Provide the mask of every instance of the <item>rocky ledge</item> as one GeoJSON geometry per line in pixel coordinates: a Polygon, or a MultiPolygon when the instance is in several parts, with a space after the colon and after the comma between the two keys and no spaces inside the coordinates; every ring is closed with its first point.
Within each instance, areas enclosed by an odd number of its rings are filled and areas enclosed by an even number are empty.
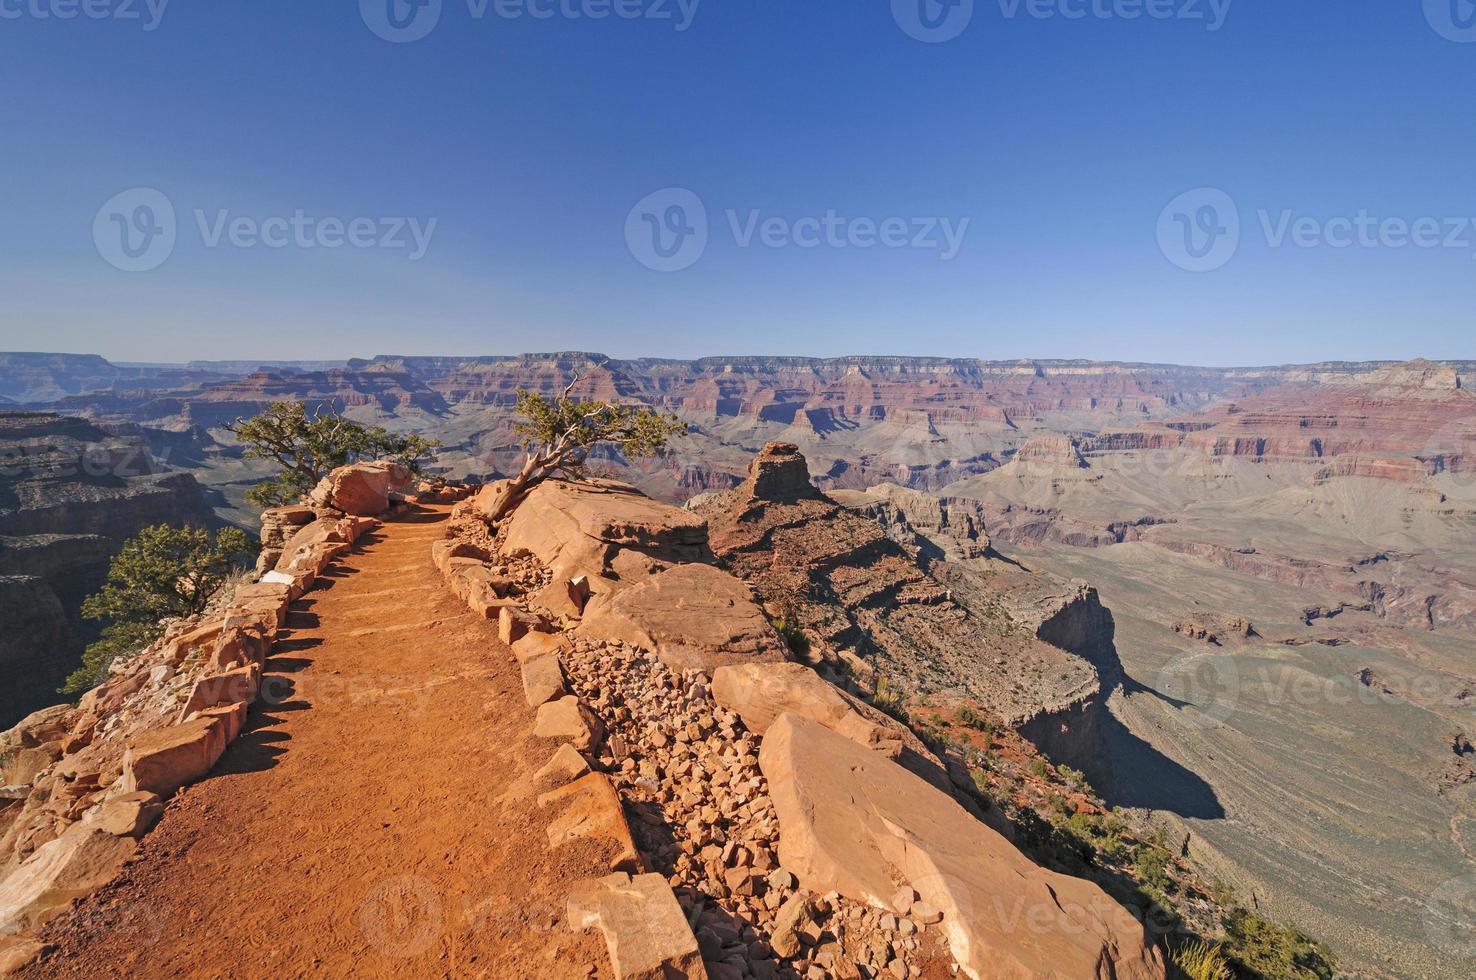
{"type": "MultiPolygon", "coordinates": [[[[593,837],[616,843],[609,875],[574,888],[568,906],[570,924],[603,932],[616,977],[907,978],[928,976],[1156,978],[1166,976],[1163,959],[1140,923],[1094,884],[1039,869],[983,820],[969,797],[953,793],[940,761],[905,727],[835,687],[808,666],[788,660],[788,647],[744,582],[714,565],[705,521],[610,482],[541,484],[497,527],[479,518],[502,491],[495,485],[455,509],[449,538],[435,545],[435,557],[450,586],[477,612],[495,620],[521,670],[528,703],[537,708],[536,732],[551,739],[551,757],[537,777],[546,805],[558,808],[548,847],[593,837]]],[[[782,502],[814,501],[817,494],[771,456],[756,466],[752,486],[782,502]]]]}

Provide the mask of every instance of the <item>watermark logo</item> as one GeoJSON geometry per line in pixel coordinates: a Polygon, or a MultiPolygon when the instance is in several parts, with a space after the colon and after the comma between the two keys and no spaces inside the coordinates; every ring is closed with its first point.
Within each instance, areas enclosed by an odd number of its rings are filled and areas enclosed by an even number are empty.
{"type": "Polygon", "coordinates": [[[926,43],[943,43],[959,37],[970,25],[974,12],[974,0],[892,0],[892,13],[897,24],[908,36],[926,43]]]}
{"type": "MultiPolygon", "coordinates": [[[[834,209],[801,217],[767,214],[758,209],[725,209],[716,227],[726,229],[736,248],[869,250],[874,249],[931,251],[945,262],[955,258],[963,246],[970,222],[970,218],[889,216],[880,218],[843,215],[834,209]]],[[[684,188],[668,188],[647,196],[629,212],[624,226],[627,249],[642,264],[657,271],[670,272],[687,269],[701,258],[711,237],[708,211],[698,195],[684,188]]]]}
{"type": "Polygon", "coordinates": [[[1234,0],[997,0],[1002,16],[1009,21],[1022,15],[1037,20],[1114,20],[1133,21],[1145,19],[1159,21],[1203,22],[1207,32],[1218,32],[1225,24],[1234,0]]]}
{"type": "Polygon", "coordinates": [[[171,0],[0,0],[0,20],[73,20],[79,17],[95,21],[110,20],[120,22],[139,22],[146,33],[156,30],[160,25],[171,0]]]}
{"type": "MultiPolygon", "coordinates": [[[[1450,251],[1463,250],[1476,260],[1476,218],[1469,216],[1380,216],[1365,209],[1331,217],[1309,214],[1290,208],[1258,208],[1250,228],[1257,230],[1268,249],[1397,250],[1450,251]]],[[[1179,195],[1160,214],[1157,227],[1159,249],[1173,264],[1188,271],[1207,272],[1221,268],[1234,257],[1242,240],[1242,223],[1238,204],[1220,189],[1202,188],[1179,195]]]]}
{"type": "MultiPolygon", "coordinates": [[[[438,218],[357,216],[350,218],[311,215],[304,210],[261,218],[237,214],[228,209],[205,210],[197,207],[191,211],[192,225],[204,248],[334,249],[345,248],[402,251],[412,263],[425,257],[438,226],[438,218]]],[[[151,188],[137,188],[115,195],[96,214],[93,225],[93,240],[100,255],[110,264],[125,272],[146,272],[157,268],[170,258],[178,242],[179,230],[175,207],[166,194],[151,188]]]]}
{"type": "Polygon", "coordinates": [[[1233,660],[1226,656],[1196,652],[1180,655],[1166,665],[1158,675],[1155,686],[1156,692],[1176,703],[1178,717],[1184,724],[1201,728],[1212,728],[1228,720],[1238,706],[1241,689],[1239,671],[1233,660]]]}
{"type": "Polygon", "coordinates": [[[1172,263],[1182,269],[1193,272],[1209,272],[1223,267],[1234,257],[1240,245],[1241,227],[1239,211],[1233,199],[1222,190],[1207,187],[1192,190],[1178,196],[1163,209],[1157,222],[1157,241],[1162,254],[1172,263]]]}
{"type": "Polygon", "coordinates": [[[1476,43],[1476,0],[1424,0],[1424,10],[1427,21],[1436,32],[1448,40],[1458,43],[1476,43]]]}
{"type": "Polygon", "coordinates": [[[93,225],[93,240],[100,256],[112,266],[124,272],[144,272],[157,268],[167,260],[173,252],[177,239],[177,226],[175,208],[167,196],[154,188],[135,188],[119,193],[107,201],[96,214],[93,225]]]}
{"type": "Polygon", "coordinates": [[[360,0],[360,10],[363,21],[376,36],[394,43],[407,43],[421,40],[432,32],[441,20],[443,0],[360,0]]]}
{"type": "Polygon", "coordinates": [[[689,268],[701,258],[707,248],[709,233],[707,210],[701,199],[692,191],[682,188],[666,188],[646,196],[628,214],[625,225],[625,241],[630,252],[643,266],[659,272],[675,272],[689,268]]]}
{"type": "MultiPolygon", "coordinates": [[[[677,33],[688,31],[694,21],[701,0],[465,0],[467,15],[474,22],[480,22],[490,15],[500,20],[603,20],[611,18],[670,22],[677,33]]],[[[390,42],[405,43],[421,40],[437,28],[442,18],[444,0],[360,0],[361,19],[375,35],[390,42]]]]}
{"type": "Polygon", "coordinates": [[[1427,903],[1424,921],[1426,935],[1435,946],[1447,954],[1463,959],[1476,959],[1476,876],[1464,876],[1446,882],[1436,889],[1427,903]]]}
{"type": "Polygon", "coordinates": [[[387,879],[374,888],[362,901],[357,911],[356,920],[361,931],[382,954],[389,958],[406,959],[422,955],[428,951],[442,931],[444,915],[441,895],[428,880],[413,874],[387,879]]]}

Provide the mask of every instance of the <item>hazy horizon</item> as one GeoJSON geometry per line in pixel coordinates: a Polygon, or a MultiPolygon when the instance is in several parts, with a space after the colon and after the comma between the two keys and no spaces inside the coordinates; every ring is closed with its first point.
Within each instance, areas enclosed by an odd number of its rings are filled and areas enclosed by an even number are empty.
{"type": "Polygon", "coordinates": [[[1335,365],[1398,364],[1421,360],[1439,363],[1468,363],[1476,360],[1476,354],[1460,357],[1438,357],[1420,354],[1403,357],[1354,358],[1331,356],[1311,361],[1291,361],[1276,363],[1204,363],[1144,359],[1036,356],[980,356],[965,354],[920,354],[889,352],[854,352],[828,355],[766,351],[757,353],[706,353],[687,358],[653,353],[615,353],[605,350],[567,349],[472,352],[428,353],[382,352],[374,354],[345,354],[334,357],[252,357],[248,356],[192,357],[154,360],[123,356],[110,356],[103,351],[0,350],[0,355],[73,356],[99,356],[114,366],[126,368],[182,367],[193,363],[214,364],[252,363],[290,365],[302,364],[335,365],[356,361],[432,358],[456,360],[581,355],[599,356],[622,362],[661,362],[688,363],[759,358],[817,361],[840,361],[854,359],[895,359],[976,362],[988,364],[1077,363],[1142,367],[1170,367],[1216,370],[1261,370],[1335,365]]]}

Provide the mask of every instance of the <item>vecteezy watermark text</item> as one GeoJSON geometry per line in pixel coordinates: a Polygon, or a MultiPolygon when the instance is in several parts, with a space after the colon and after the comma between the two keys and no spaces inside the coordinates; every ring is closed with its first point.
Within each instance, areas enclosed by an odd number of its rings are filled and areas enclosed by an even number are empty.
{"type": "MultiPolygon", "coordinates": [[[[1145,20],[1202,23],[1207,31],[1218,32],[1224,25],[1235,0],[995,0],[1002,18],[1007,21],[1022,19],[1078,21],[1085,20],[1145,20]]],[[[897,24],[909,37],[929,43],[947,42],[962,35],[974,18],[976,0],[892,0],[892,13],[897,24]]]]}
{"type": "MultiPolygon", "coordinates": [[[[1283,208],[1256,210],[1256,226],[1268,248],[1279,249],[1289,246],[1301,249],[1465,250],[1476,260],[1476,216],[1379,216],[1363,208],[1350,215],[1322,217],[1283,208]]],[[[1216,188],[1201,188],[1179,195],[1159,214],[1157,235],[1160,251],[1175,265],[1188,271],[1207,272],[1222,268],[1237,254],[1242,240],[1242,221],[1239,206],[1227,193],[1216,188]]]]}
{"type": "MultiPolygon", "coordinates": [[[[205,248],[334,249],[345,248],[404,251],[411,262],[425,257],[438,224],[438,219],[403,216],[357,216],[349,218],[313,215],[303,209],[263,218],[237,214],[228,209],[208,210],[193,209],[193,226],[205,248]]],[[[98,210],[93,223],[93,241],[102,259],[122,271],[139,272],[156,269],[172,256],[179,237],[179,222],[173,202],[158,189],[136,187],[114,196],[98,210]]]]}
{"type": "MultiPolygon", "coordinates": [[[[960,252],[971,220],[965,217],[846,216],[834,209],[795,218],[765,213],[759,209],[726,209],[723,223],[737,248],[800,249],[908,249],[936,251],[941,261],[951,261],[960,252]]],[[[667,188],[644,197],[627,215],[624,235],[629,252],[642,264],[656,271],[671,272],[689,268],[704,255],[711,235],[708,211],[698,194],[683,188],[667,188]]]]}
{"type": "Polygon", "coordinates": [[[151,32],[158,28],[171,0],[0,0],[0,20],[66,20],[85,19],[97,21],[140,22],[143,31],[151,32]]]}
{"type": "MultiPolygon", "coordinates": [[[[701,0],[464,0],[470,20],[481,21],[490,15],[501,20],[604,20],[608,19],[641,20],[670,23],[678,33],[688,30],[696,16],[701,0]]],[[[440,24],[444,11],[443,0],[360,0],[360,15],[365,24],[378,38],[397,43],[406,43],[424,39],[440,24]]]]}

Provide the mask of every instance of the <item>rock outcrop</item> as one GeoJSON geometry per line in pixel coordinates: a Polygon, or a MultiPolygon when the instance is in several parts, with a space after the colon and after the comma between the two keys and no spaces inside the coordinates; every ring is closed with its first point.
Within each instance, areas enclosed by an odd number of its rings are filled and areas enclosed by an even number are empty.
{"type": "Polygon", "coordinates": [[[331,508],[341,513],[363,517],[376,517],[388,511],[393,499],[401,499],[411,490],[413,479],[411,472],[403,466],[389,460],[357,463],[336,469],[322,479],[310,494],[309,499],[315,506],[331,508]]]}
{"type": "Polygon", "coordinates": [[[879,523],[889,538],[905,547],[952,561],[966,561],[984,557],[990,549],[982,505],[976,500],[934,495],[888,483],[872,487],[864,491],[830,490],[827,495],[838,503],[862,513],[879,523]]]}
{"type": "Polygon", "coordinates": [[[759,763],[769,783],[780,825],[779,860],[809,887],[940,923],[960,967],[970,977],[1022,980],[1045,976],[1132,980],[1165,977],[1164,961],[1136,919],[1093,884],[1042,870],[943,794],[906,771],[814,721],[792,714],[781,716],[765,735],[759,763]],[[907,908],[896,908],[899,891],[907,908]]]}
{"type": "Polygon", "coordinates": [[[770,445],[753,463],[754,476],[730,492],[701,500],[692,509],[709,523],[713,548],[726,567],[748,583],[772,614],[805,637],[812,663],[849,672],[868,694],[881,682],[895,693],[972,701],[1013,724],[1075,703],[1098,690],[1097,675],[1089,663],[1010,628],[1000,608],[969,609],[955,600],[951,589],[919,564],[919,557],[888,537],[878,523],[832,500],[813,486],[797,487],[807,462],[790,444],[770,445]],[[779,500],[763,496],[764,487],[783,486],[779,500]]]}
{"type": "MultiPolygon", "coordinates": [[[[823,977],[941,975],[950,966],[972,976],[1077,975],[1142,980],[1164,976],[1163,963],[1131,916],[1092,885],[1040,870],[954,798],[948,768],[904,725],[829,683],[804,664],[784,661],[785,645],[742,581],[709,563],[704,522],[613,484],[551,482],[536,487],[500,526],[488,528],[474,515],[496,492],[460,507],[451,538],[433,547],[446,582],[472,605],[495,601],[508,653],[521,665],[528,704],[537,706],[536,732],[561,744],[533,778],[547,804],[569,807],[549,828],[550,848],[591,836],[616,843],[614,875],[578,886],[569,902],[569,924],[603,931],[617,977],[823,977]],[[826,863],[814,855],[840,846],[809,825],[816,820],[857,832],[851,844],[870,856],[857,866],[869,885],[901,867],[914,880],[871,891],[836,871],[850,856],[826,863]],[[996,925],[988,909],[969,905],[976,895],[1043,902],[1053,892],[1090,905],[1029,917],[1035,932],[996,925]],[[904,904],[896,899],[903,886],[916,889],[904,904]],[[861,797],[844,795],[854,781],[861,797]]],[[[890,557],[917,574],[917,566],[871,522],[839,507],[811,487],[803,458],[790,446],[779,446],[758,459],[744,492],[770,494],[759,506],[814,506],[870,529],[870,558],[890,557]]],[[[777,526],[761,522],[749,531],[775,538],[777,526]]]]}

